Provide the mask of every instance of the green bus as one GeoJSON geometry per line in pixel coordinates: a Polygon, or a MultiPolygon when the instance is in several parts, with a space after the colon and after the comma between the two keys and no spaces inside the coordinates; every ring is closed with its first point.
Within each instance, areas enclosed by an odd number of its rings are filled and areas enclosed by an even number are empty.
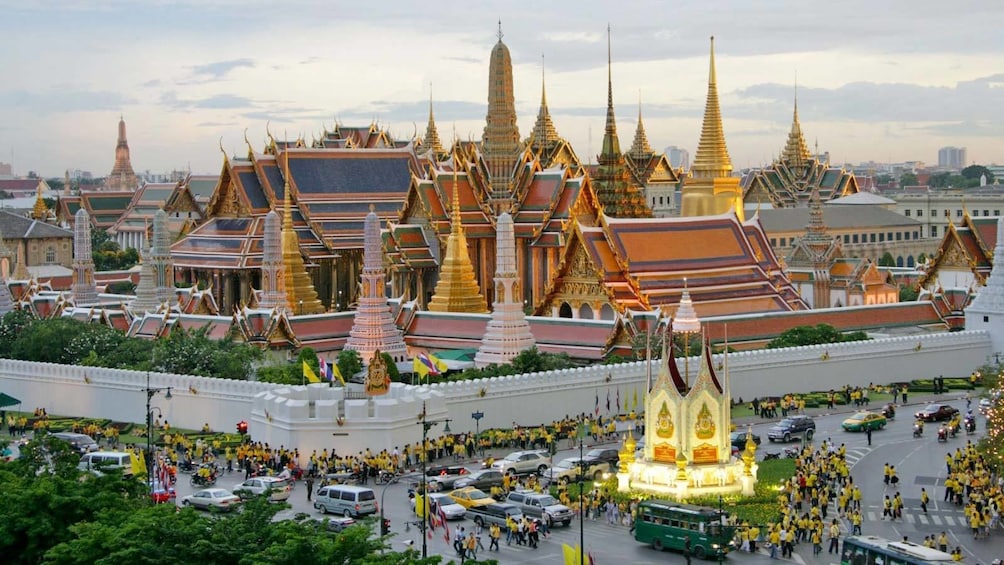
{"type": "Polygon", "coordinates": [[[841,565],[944,565],[953,561],[951,554],[908,541],[897,542],[874,536],[849,536],[843,542],[841,556],[841,565]]]}
{"type": "Polygon", "coordinates": [[[655,549],[660,551],[666,548],[678,551],[683,551],[685,537],[690,536],[692,554],[699,558],[714,558],[725,555],[735,547],[735,527],[727,525],[727,515],[714,508],[691,505],[668,500],[650,499],[641,502],[637,508],[634,525],[634,533],[636,541],[649,544],[655,549]]]}

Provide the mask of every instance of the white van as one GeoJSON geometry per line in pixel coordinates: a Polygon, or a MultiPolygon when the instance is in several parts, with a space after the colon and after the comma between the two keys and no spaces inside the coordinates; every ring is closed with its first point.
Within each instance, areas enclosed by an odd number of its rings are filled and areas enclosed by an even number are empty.
{"type": "Polygon", "coordinates": [[[123,452],[106,452],[98,451],[85,454],[81,458],[78,465],[78,470],[98,472],[103,468],[121,469],[124,476],[132,476],[132,463],[130,454],[123,452]]]}
{"type": "Polygon", "coordinates": [[[378,509],[374,490],[364,487],[341,485],[331,485],[320,488],[314,499],[314,508],[320,510],[322,514],[332,513],[341,514],[347,517],[357,517],[376,513],[378,509]]]}

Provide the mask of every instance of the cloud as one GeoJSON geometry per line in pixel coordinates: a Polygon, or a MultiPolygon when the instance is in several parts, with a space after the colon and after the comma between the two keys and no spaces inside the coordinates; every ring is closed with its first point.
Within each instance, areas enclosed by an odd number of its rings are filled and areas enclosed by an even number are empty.
{"type": "Polygon", "coordinates": [[[219,110],[252,108],[257,107],[257,103],[246,97],[229,94],[219,94],[203,98],[185,99],[178,98],[176,92],[170,91],[161,95],[160,103],[173,109],[181,110],[200,109],[215,109],[219,110]]]}
{"type": "Polygon", "coordinates": [[[233,127],[237,125],[236,122],[215,122],[209,121],[207,122],[203,122],[196,124],[196,127],[219,128],[220,127],[233,127]]]}
{"type": "Polygon", "coordinates": [[[221,61],[192,66],[191,69],[194,76],[202,78],[207,78],[213,80],[220,80],[226,77],[231,71],[241,68],[255,68],[255,63],[252,59],[246,58],[221,61]]]}
{"type": "Polygon", "coordinates": [[[156,87],[162,84],[160,79],[152,79],[145,82],[141,83],[140,87],[149,88],[156,87]]]}
{"type": "Polygon", "coordinates": [[[135,100],[127,97],[118,92],[81,90],[60,87],[41,91],[12,90],[8,91],[0,91],[0,108],[13,108],[23,111],[41,113],[63,113],[83,111],[104,111],[113,110],[120,111],[124,106],[134,104],[135,100]]]}
{"type": "Polygon", "coordinates": [[[922,134],[949,137],[960,137],[964,136],[985,137],[995,138],[1001,136],[1001,123],[989,121],[964,121],[960,122],[952,122],[926,125],[918,127],[907,128],[922,134]]]}
{"type": "MultiPolygon", "coordinates": [[[[966,81],[959,81],[954,87],[927,86],[905,83],[852,82],[833,89],[817,88],[799,88],[799,111],[802,121],[827,121],[908,122],[916,123],[935,122],[996,122],[999,131],[1004,122],[1004,74],[997,74],[966,81]]],[[[760,83],[733,92],[740,104],[722,111],[730,116],[778,120],[791,112],[793,93],[791,86],[777,83],[760,83]]]]}
{"type": "Polygon", "coordinates": [[[604,36],[603,32],[568,31],[563,32],[551,32],[543,34],[543,38],[547,41],[558,43],[597,43],[603,40],[604,36]]]}

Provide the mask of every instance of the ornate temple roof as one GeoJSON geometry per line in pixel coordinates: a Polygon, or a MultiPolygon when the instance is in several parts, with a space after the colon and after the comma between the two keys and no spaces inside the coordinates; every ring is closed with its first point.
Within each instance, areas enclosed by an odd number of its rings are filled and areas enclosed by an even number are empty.
{"type": "Polygon", "coordinates": [[[404,148],[370,149],[277,148],[278,156],[250,152],[247,159],[225,159],[219,181],[207,209],[208,220],[171,246],[176,266],[204,268],[215,267],[226,269],[257,268],[261,261],[263,225],[264,217],[272,207],[280,208],[285,195],[286,175],[276,160],[289,158],[289,183],[294,227],[303,253],[312,261],[332,257],[340,250],[363,249],[363,221],[372,203],[382,221],[394,218],[402,206],[413,176],[423,173],[417,156],[410,145],[404,148]]]}
{"type": "Polygon", "coordinates": [[[984,284],[993,267],[993,258],[997,241],[998,217],[972,217],[966,212],[961,224],[950,223],[929,266],[917,283],[922,289],[930,286],[931,281],[937,279],[938,272],[944,268],[958,268],[971,270],[975,281],[980,285],[984,284]]]}
{"type": "Polygon", "coordinates": [[[129,207],[134,195],[134,191],[82,191],[76,196],[60,196],[57,202],[56,220],[73,228],[75,213],[82,207],[88,212],[92,226],[96,229],[109,229],[119,220],[129,207]]]}
{"type": "Polygon", "coordinates": [[[73,232],[45,222],[24,217],[23,215],[15,214],[6,210],[0,210],[0,237],[8,242],[27,239],[62,238],[73,238],[73,232]]]}
{"type": "Polygon", "coordinates": [[[555,304],[566,280],[592,280],[601,285],[613,305],[621,311],[679,304],[686,283],[702,316],[795,310],[807,307],[786,277],[756,217],[744,223],[731,213],[716,216],[646,219],[618,219],[602,216],[596,227],[576,225],[564,249],[557,275],[549,287],[539,311],[549,311],[555,304]]]}

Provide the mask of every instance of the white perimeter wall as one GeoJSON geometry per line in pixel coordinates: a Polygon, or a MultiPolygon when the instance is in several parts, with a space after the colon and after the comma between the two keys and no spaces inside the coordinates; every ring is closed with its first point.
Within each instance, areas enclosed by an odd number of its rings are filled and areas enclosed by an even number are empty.
{"type": "MultiPolygon", "coordinates": [[[[756,396],[835,389],[847,384],[859,386],[943,375],[947,377],[967,376],[976,368],[986,363],[992,352],[990,333],[983,331],[968,331],[773,350],[758,350],[729,354],[728,361],[733,398],[747,401],[756,396]]],[[[432,385],[428,388],[443,395],[454,432],[472,431],[476,428],[471,415],[475,410],[485,413],[479,428],[510,426],[514,421],[525,425],[549,422],[567,415],[593,411],[597,394],[604,415],[608,390],[612,409],[619,389],[622,409],[636,391],[642,404],[646,370],[643,362],[490,379],[432,385]]],[[[131,371],[0,360],[0,390],[23,401],[22,411],[44,406],[50,414],[103,417],[121,421],[144,422],[146,373],[131,371]]],[[[255,394],[275,389],[282,385],[168,374],[150,373],[151,387],[173,387],[170,402],[160,393],[152,400],[172,425],[198,429],[207,421],[214,430],[233,431],[236,422],[243,419],[252,422],[251,436],[258,438],[260,418],[251,419],[255,394]]],[[[323,422],[316,418],[304,421],[304,427],[329,426],[332,431],[342,431],[327,414],[323,422]]],[[[697,375],[698,359],[690,361],[691,375],[697,375]]],[[[722,356],[714,356],[716,365],[722,362],[722,356]]]]}

